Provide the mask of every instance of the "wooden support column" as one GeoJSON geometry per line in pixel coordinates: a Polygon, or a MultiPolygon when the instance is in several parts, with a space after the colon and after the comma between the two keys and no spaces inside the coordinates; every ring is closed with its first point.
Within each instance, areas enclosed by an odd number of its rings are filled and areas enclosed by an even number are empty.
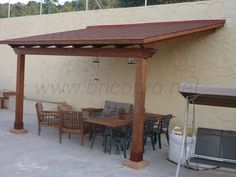
{"type": "Polygon", "coordinates": [[[16,84],[16,100],[15,113],[15,117],[14,128],[9,131],[16,134],[28,133],[26,132],[28,131],[24,129],[23,117],[23,113],[24,95],[24,81],[25,63],[25,55],[23,54],[18,54],[17,57],[17,67],[16,84]]]}
{"type": "Polygon", "coordinates": [[[130,160],[128,160],[124,161],[124,165],[136,169],[143,168],[147,165],[147,161],[143,161],[143,141],[144,121],[145,100],[146,79],[147,69],[147,59],[143,58],[141,59],[136,59],[136,77],[135,88],[134,109],[133,132],[132,139],[132,143],[130,155],[130,160]]]}

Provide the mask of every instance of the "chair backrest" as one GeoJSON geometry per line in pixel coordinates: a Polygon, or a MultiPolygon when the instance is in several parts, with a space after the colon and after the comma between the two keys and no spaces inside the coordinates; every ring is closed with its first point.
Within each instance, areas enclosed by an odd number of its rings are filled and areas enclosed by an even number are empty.
{"type": "Polygon", "coordinates": [[[70,112],[61,112],[61,124],[62,128],[73,129],[81,130],[83,125],[82,114],[82,112],[79,112],[74,111],[70,112]]]}
{"type": "Polygon", "coordinates": [[[38,102],[35,104],[37,116],[39,116],[42,111],[43,113],[43,106],[41,102],[38,102]]]}
{"type": "Polygon", "coordinates": [[[103,114],[105,116],[110,116],[117,115],[119,114],[119,110],[122,109],[126,112],[124,113],[128,113],[132,110],[129,109],[132,109],[133,105],[132,107],[132,104],[128,103],[124,103],[112,101],[106,100],[104,105],[103,114]]]}
{"type": "Polygon", "coordinates": [[[144,132],[149,132],[153,131],[153,130],[156,120],[155,118],[151,118],[146,120],[145,119],[144,126],[144,132]]]}
{"type": "Polygon", "coordinates": [[[134,124],[130,123],[126,126],[126,138],[132,138],[133,129],[133,125],[134,124]]]}
{"type": "Polygon", "coordinates": [[[160,130],[165,129],[167,129],[168,131],[170,121],[173,116],[171,115],[173,114],[169,114],[164,116],[163,117],[159,123],[159,126],[160,130]]]}

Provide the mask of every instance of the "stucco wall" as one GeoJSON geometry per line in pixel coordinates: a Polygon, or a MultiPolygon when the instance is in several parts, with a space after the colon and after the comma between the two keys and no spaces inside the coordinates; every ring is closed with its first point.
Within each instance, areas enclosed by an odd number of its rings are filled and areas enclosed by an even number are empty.
{"type": "MultiPolygon", "coordinates": [[[[89,25],[108,24],[133,23],[165,21],[199,19],[227,19],[227,23],[223,29],[218,30],[213,34],[186,40],[162,46],[154,57],[149,60],[148,65],[148,84],[146,98],[146,110],[159,113],[171,113],[177,116],[172,122],[172,126],[177,125],[182,125],[185,102],[178,92],[178,83],[183,82],[188,82],[208,84],[223,86],[236,87],[236,6],[236,0],[211,0],[192,3],[184,3],[146,7],[119,9],[112,9],[97,11],[64,13],[51,15],[33,16],[4,19],[0,19],[0,40],[4,39],[63,31],[83,28],[89,25]]],[[[92,58],[39,56],[27,56],[26,60],[25,93],[26,97],[51,101],[66,101],[77,109],[82,107],[93,106],[99,107],[103,106],[104,100],[108,99],[126,102],[133,102],[133,97],[135,66],[127,64],[127,59],[100,59],[98,67],[92,62],[92,58]],[[99,81],[94,81],[95,76],[99,78],[99,81]]],[[[201,126],[230,129],[236,130],[236,113],[235,109],[197,106],[197,111],[198,125],[201,126]]],[[[7,46],[0,46],[0,89],[15,90],[16,56],[11,48],[7,46]]]]}

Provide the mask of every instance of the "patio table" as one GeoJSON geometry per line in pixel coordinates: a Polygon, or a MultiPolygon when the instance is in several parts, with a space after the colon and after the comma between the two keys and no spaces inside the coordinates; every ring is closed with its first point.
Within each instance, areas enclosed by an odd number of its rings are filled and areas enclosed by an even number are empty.
{"type": "MultiPolygon", "coordinates": [[[[112,116],[96,118],[84,119],[84,125],[86,124],[90,124],[89,139],[91,139],[93,134],[93,128],[92,128],[94,124],[111,128],[113,129],[126,126],[133,121],[133,116],[129,114],[125,114],[127,115],[123,115],[122,119],[120,116],[112,116]]],[[[158,121],[161,120],[164,115],[160,114],[150,113],[145,113],[144,121],[150,118],[154,118],[158,121]]]]}
{"type": "MultiPolygon", "coordinates": [[[[114,116],[104,117],[97,118],[85,119],[84,122],[91,124],[95,124],[104,126],[112,128],[116,128],[128,125],[133,120],[133,116],[131,115],[123,115],[123,117],[122,118],[118,116],[114,116]]],[[[152,113],[145,113],[144,121],[150,118],[155,118],[157,121],[161,119],[164,115],[152,113]]]]}
{"type": "MultiPolygon", "coordinates": [[[[133,115],[129,114],[124,114],[126,115],[119,116],[115,116],[103,117],[97,118],[85,119],[84,122],[90,124],[91,130],[89,133],[90,134],[89,137],[92,137],[93,131],[93,125],[97,125],[106,127],[110,133],[109,133],[112,138],[113,136],[113,131],[118,128],[128,126],[129,123],[132,123],[133,119],[133,115]]],[[[158,122],[159,121],[165,116],[161,114],[149,113],[145,113],[144,121],[151,118],[155,118],[158,122]]],[[[105,145],[104,148],[104,153],[106,153],[107,149],[105,145]]],[[[111,147],[110,147],[108,152],[111,153],[111,147]]]]}
{"type": "Polygon", "coordinates": [[[89,107],[91,108],[81,108],[81,109],[83,113],[87,113],[86,117],[89,118],[91,118],[92,114],[96,112],[99,112],[103,110],[103,108],[95,108],[89,107]]]}

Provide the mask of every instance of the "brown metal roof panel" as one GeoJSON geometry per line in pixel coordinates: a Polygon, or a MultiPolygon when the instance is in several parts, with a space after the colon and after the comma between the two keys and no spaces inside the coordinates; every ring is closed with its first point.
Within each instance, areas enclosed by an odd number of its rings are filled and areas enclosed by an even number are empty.
{"type": "Polygon", "coordinates": [[[131,36],[124,35],[119,33],[114,30],[92,29],[83,29],[79,30],[69,31],[56,33],[41,35],[33,36],[21,38],[12,39],[3,41],[0,41],[0,43],[5,44],[36,44],[72,44],[70,45],[77,44],[123,44],[132,43],[130,44],[142,43],[143,41],[141,37],[134,36],[130,35],[131,36]]]}
{"type": "Polygon", "coordinates": [[[143,23],[127,24],[123,24],[107,25],[100,25],[88,26],[87,29],[90,28],[122,28],[129,27],[127,28],[135,27],[139,27],[154,26],[165,25],[182,24],[194,25],[195,24],[213,24],[225,22],[225,19],[216,19],[212,20],[194,20],[178,21],[173,21],[157,22],[143,23]]]}
{"type": "Polygon", "coordinates": [[[168,38],[170,34],[174,35],[183,32],[190,32],[195,29],[204,30],[207,28],[217,28],[223,26],[226,20],[193,20],[191,21],[164,22],[150,23],[136,24],[116,25],[90,26],[85,29],[76,30],[56,33],[41,35],[12,39],[8,40],[0,41],[1,44],[18,45],[30,44],[34,45],[47,44],[53,45],[54,44],[65,44],[69,45],[78,44],[143,44],[146,42],[150,42],[150,40],[156,40],[166,38],[168,38]]]}
{"type": "Polygon", "coordinates": [[[189,21],[185,21],[165,22],[150,23],[136,24],[118,25],[114,25],[94,26],[90,26],[86,28],[89,29],[94,28],[92,29],[107,31],[108,33],[111,31],[114,33],[118,34],[120,36],[123,34],[124,37],[132,36],[138,38],[142,38],[143,40],[147,38],[159,36],[164,36],[169,34],[173,34],[185,31],[189,31],[195,29],[216,28],[224,25],[225,21],[226,20],[193,20],[189,21]]]}

